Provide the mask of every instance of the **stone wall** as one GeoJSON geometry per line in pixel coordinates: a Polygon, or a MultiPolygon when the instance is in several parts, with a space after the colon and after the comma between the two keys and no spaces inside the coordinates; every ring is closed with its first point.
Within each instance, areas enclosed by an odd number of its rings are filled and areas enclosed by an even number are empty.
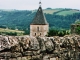
{"type": "Polygon", "coordinates": [[[0,39],[0,60],[52,60],[52,59],[56,60],[54,59],[59,60],[80,60],[80,36],[78,35],[67,35],[63,37],[56,36],[50,37],[37,37],[23,36],[2,36],[1,34],[0,39]]]}

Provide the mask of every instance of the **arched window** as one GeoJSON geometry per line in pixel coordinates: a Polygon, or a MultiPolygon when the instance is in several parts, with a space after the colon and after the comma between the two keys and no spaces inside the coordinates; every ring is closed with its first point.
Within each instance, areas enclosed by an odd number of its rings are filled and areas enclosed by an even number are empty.
{"type": "Polygon", "coordinates": [[[36,37],[36,32],[35,35],[36,37]]]}
{"type": "Polygon", "coordinates": [[[39,27],[37,27],[37,31],[39,31],[39,27]]]}
{"type": "Polygon", "coordinates": [[[40,35],[41,37],[41,32],[40,35]]]}

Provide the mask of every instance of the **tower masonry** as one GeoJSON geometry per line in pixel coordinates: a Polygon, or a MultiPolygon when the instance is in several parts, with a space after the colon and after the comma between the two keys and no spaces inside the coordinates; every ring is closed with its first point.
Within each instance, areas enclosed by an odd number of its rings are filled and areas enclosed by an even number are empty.
{"type": "MultiPolygon", "coordinates": [[[[31,24],[30,25],[30,36],[34,36],[35,37],[40,36],[44,36],[42,37],[46,36],[49,30],[49,24],[46,19],[43,12],[41,5],[40,5],[34,18],[31,24]]],[[[41,3],[41,2],[40,1],[40,3],[41,3]]]]}

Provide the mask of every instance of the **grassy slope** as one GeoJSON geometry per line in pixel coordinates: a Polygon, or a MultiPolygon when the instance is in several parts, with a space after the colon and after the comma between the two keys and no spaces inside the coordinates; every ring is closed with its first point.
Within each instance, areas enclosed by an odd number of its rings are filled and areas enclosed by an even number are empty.
{"type": "Polygon", "coordinates": [[[68,15],[72,15],[74,13],[80,13],[80,10],[72,9],[68,10],[62,9],[46,9],[42,11],[47,14],[52,14],[56,12],[57,12],[56,15],[61,15],[65,16],[68,15]],[[62,10],[64,11],[61,11],[62,10]],[[61,12],[58,12],[59,11],[61,12]]]}
{"type": "Polygon", "coordinates": [[[42,11],[47,14],[53,14],[55,12],[60,11],[57,9],[49,9],[47,10],[47,9],[42,11]]]}
{"type": "Polygon", "coordinates": [[[7,29],[1,28],[0,27],[0,32],[10,32],[14,33],[15,32],[20,33],[24,33],[24,31],[14,30],[7,29]]]}
{"type": "Polygon", "coordinates": [[[72,15],[74,13],[80,13],[80,11],[76,10],[71,10],[67,11],[63,11],[56,14],[57,15],[61,15],[65,16],[68,15],[72,15]]]}

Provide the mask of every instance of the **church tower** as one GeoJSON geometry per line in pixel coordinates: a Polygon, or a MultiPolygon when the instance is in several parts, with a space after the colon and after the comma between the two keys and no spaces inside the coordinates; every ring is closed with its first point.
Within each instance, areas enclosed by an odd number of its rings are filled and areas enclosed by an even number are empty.
{"type": "Polygon", "coordinates": [[[39,2],[40,5],[34,18],[31,24],[30,25],[30,36],[35,36],[33,37],[42,36],[46,36],[48,32],[49,26],[49,25],[43,13],[42,7],[41,6],[41,2],[39,2]]]}

